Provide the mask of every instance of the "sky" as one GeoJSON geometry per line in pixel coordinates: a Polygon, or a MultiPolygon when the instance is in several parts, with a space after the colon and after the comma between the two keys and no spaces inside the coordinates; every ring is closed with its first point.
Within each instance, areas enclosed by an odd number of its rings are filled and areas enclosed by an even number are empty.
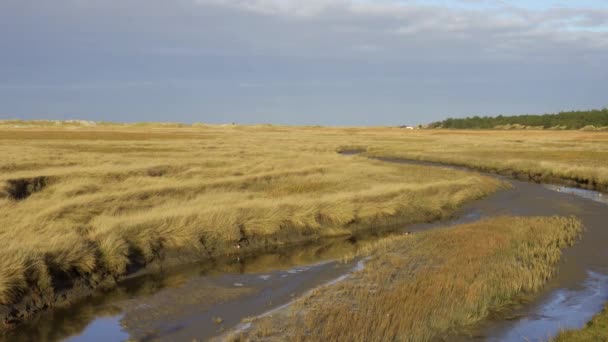
{"type": "Polygon", "coordinates": [[[134,0],[110,1],[96,0],[0,0],[0,119],[77,119],[126,122],[153,121],[256,124],[261,123],[301,125],[394,125],[427,123],[448,117],[556,112],[566,110],[608,107],[608,0],[426,0],[134,0]]]}

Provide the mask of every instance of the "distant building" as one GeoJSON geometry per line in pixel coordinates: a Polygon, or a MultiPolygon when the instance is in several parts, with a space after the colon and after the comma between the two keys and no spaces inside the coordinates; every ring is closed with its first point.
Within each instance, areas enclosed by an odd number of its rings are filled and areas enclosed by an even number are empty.
{"type": "Polygon", "coordinates": [[[412,126],[402,125],[404,126],[400,126],[400,128],[405,129],[412,130],[416,129],[412,126]]]}

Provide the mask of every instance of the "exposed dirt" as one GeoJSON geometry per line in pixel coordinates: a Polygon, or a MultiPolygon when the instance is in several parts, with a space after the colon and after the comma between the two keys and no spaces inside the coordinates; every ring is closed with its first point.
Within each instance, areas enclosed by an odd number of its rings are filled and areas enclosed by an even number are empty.
{"type": "Polygon", "coordinates": [[[4,194],[8,198],[19,201],[25,199],[34,193],[40,191],[47,186],[50,178],[43,176],[38,177],[7,180],[5,185],[3,191],[0,191],[0,195],[4,194]]]}

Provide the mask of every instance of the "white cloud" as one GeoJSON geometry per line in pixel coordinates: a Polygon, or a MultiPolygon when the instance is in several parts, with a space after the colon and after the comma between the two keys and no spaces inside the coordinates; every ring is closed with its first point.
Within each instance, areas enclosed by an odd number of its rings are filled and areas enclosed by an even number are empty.
{"type": "Polygon", "coordinates": [[[279,0],[194,0],[199,4],[208,4],[223,5],[228,7],[242,9],[264,14],[279,15],[287,15],[300,16],[304,17],[317,15],[331,8],[351,5],[348,0],[311,0],[301,1],[279,0]]]}

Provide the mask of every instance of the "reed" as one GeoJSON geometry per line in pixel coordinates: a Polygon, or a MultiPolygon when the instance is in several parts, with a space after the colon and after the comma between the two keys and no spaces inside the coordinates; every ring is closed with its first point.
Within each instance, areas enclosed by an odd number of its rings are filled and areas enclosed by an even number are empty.
{"type": "Polygon", "coordinates": [[[355,273],[345,281],[315,290],[279,312],[253,321],[253,328],[245,333],[231,336],[236,340],[351,341],[426,341],[449,340],[452,336],[471,332],[476,323],[498,312],[507,310],[523,296],[537,293],[554,273],[561,254],[561,249],[574,243],[581,232],[581,224],[574,218],[550,217],[499,217],[468,224],[404,236],[385,238],[363,253],[371,257],[363,270],[355,273]]]}

